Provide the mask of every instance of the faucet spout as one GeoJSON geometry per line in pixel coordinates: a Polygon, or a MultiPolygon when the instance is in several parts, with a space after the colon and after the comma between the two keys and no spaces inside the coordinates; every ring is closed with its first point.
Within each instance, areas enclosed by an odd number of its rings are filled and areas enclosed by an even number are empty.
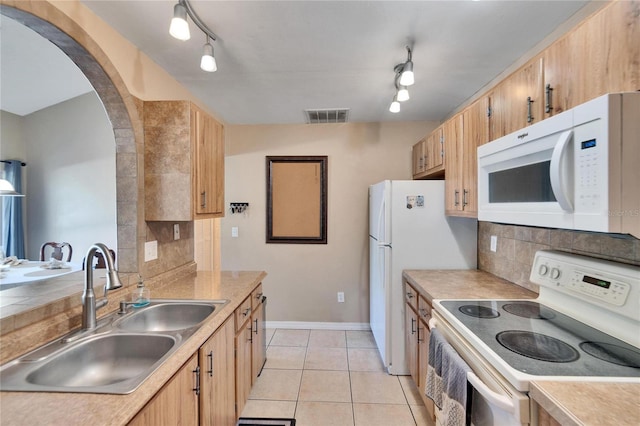
{"type": "Polygon", "coordinates": [[[85,258],[85,270],[84,291],[82,297],[83,312],[82,315],[82,329],[95,329],[97,324],[96,311],[107,304],[106,296],[108,291],[123,287],[115,267],[113,259],[109,250],[103,243],[95,243],[89,249],[85,258]],[[92,261],[94,256],[97,251],[101,252],[105,259],[107,268],[106,283],[104,290],[104,298],[96,302],[95,293],[93,287],[93,274],[92,261]]]}

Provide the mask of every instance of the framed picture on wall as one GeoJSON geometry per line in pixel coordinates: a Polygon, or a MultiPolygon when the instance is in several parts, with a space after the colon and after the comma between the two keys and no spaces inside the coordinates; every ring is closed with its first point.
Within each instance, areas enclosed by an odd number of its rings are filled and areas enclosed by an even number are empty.
{"type": "Polygon", "coordinates": [[[327,186],[328,156],[266,156],[267,221],[266,238],[266,243],[311,244],[327,244],[327,186]]]}

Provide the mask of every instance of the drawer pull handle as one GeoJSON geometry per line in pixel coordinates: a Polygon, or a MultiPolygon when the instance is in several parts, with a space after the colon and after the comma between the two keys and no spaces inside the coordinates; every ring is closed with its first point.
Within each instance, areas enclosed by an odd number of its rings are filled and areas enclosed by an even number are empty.
{"type": "Polygon", "coordinates": [[[213,377],[213,351],[210,351],[210,352],[207,356],[209,360],[209,368],[208,373],[210,377],[213,377]]]}
{"type": "Polygon", "coordinates": [[[200,366],[197,366],[195,370],[193,370],[193,372],[195,375],[195,383],[196,381],[195,388],[192,390],[194,391],[196,395],[200,395],[200,366]]]}

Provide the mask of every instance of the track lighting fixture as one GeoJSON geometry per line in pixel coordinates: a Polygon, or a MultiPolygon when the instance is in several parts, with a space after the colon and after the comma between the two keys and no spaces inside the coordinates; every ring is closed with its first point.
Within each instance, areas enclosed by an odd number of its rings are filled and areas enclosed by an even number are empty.
{"type": "Polygon", "coordinates": [[[393,113],[398,113],[400,110],[400,102],[404,102],[410,99],[409,91],[407,86],[414,84],[414,80],[412,56],[412,52],[410,47],[406,46],[408,54],[407,61],[403,63],[399,64],[394,67],[395,76],[394,80],[396,91],[396,93],[390,106],[389,111],[393,113]]]}
{"type": "Polygon", "coordinates": [[[216,72],[217,66],[213,51],[213,47],[209,40],[216,41],[217,37],[200,19],[193,9],[188,0],[178,0],[178,2],[174,7],[174,15],[171,21],[169,32],[174,38],[184,41],[190,39],[190,34],[187,16],[191,18],[194,23],[206,36],[206,42],[203,48],[203,55],[201,59],[201,69],[208,72],[216,72]]]}
{"type": "Polygon", "coordinates": [[[213,47],[209,41],[209,37],[207,34],[206,42],[203,49],[203,54],[201,60],[201,64],[200,66],[202,70],[209,72],[214,72],[217,70],[217,66],[216,61],[214,55],[213,47]]]}

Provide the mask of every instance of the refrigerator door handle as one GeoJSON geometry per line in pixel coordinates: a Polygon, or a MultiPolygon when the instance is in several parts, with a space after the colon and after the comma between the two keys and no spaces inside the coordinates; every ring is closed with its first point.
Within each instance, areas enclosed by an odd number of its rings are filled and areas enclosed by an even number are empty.
{"type": "Polygon", "coordinates": [[[377,244],[379,248],[383,248],[387,247],[390,248],[392,247],[390,243],[381,242],[377,244]]]}

